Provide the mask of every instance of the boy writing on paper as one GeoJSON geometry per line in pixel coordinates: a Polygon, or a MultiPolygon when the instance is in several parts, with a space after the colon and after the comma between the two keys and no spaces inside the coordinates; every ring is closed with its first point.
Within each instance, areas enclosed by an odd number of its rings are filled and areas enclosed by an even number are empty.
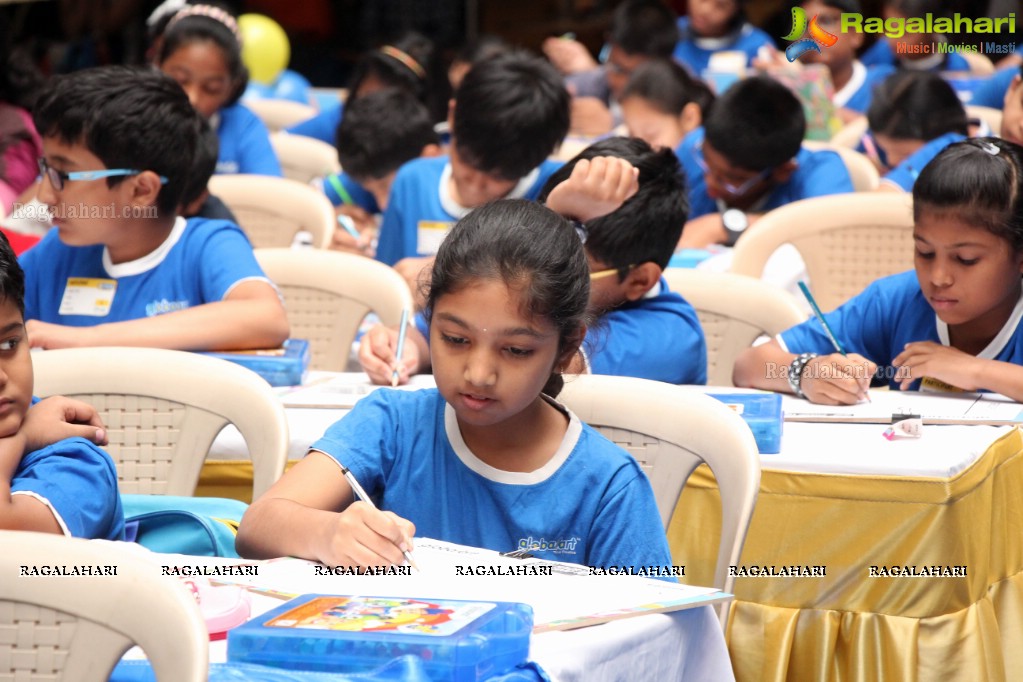
{"type": "Polygon", "coordinates": [[[249,349],[279,347],[288,336],[288,322],[277,292],[256,263],[250,244],[238,226],[226,221],[182,218],[179,214],[196,147],[199,121],[184,92],[172,79],[156,71],[117,67],[103,67],[54,78],[40,96],[33,117],[44,143],[38,199],[51,209],[55,228],[21,259],[26,275],[25,311],[32,346],[48,347],[130,345],[190,350],[249,349]]]}
{"type": "Polygon", "coordinates": [[[33,404],[33,368],[23,313],[24,275],[6,238],[0,235],[0,529],[57,533],[76,537],[123,540],[124,522],[115,467],[109,455],[98,446],[106,443],[106,433],[96,412],[86,403],[55,396],[33,404]]]}
{"type": "MultiPolygon", "coordinates": [[[[541,194],[550,208],[577,221],[590,268],[589,313],[600,321],[590,330],[568,370],[654,379],[676,384],[702,384],[706,382],[706,345],[695,309],[678,294],[670,291],[661,275],[672,254],[686,216],[684,185],[677,160],[669,149],[655,150],[637,138],[610,138],[591,145],[550,177],[541,194]]],[[[395,364],[398,331],[377,324],[364,337],[358,354],[363,368],[375,383],[389,383],[395,364]]],[[[429,371],[428,323],[421,314],[409,330],[398,369],[402,384],[415,372],[429,371]]]]}
{"type": "Polygon", "coordinates": [[[452,137],[449,155],[413,160],[400,168],[392,184],[389,202],[381,226],[376,258],[392,266],[407,258],[398,269],[413,283],[456,221],[486,202],[504,197],[535,199],[547,178],[561,165],[547,159],[566,135],[569,123],[569,97],[555,68],[538,57],[520,51],[496,55],[473,66],[464,78],[451,104],[450,119],[452,137]]]}
{"type": "Polygon", "coordinates": [[[676,152],[684,167],[689,189],[690,213],[679,244],[679,248],[703,248],[716,243],[731,245],[767,211],[806,198],[854,191],[852,181],[840,155],[830,150],[812,151],[801,147],[807,124],[800,100],[787,87],[768,77],[760,76],[739,81],[717,98],[704,118],[704,126],[688,134],[676,152]]]}

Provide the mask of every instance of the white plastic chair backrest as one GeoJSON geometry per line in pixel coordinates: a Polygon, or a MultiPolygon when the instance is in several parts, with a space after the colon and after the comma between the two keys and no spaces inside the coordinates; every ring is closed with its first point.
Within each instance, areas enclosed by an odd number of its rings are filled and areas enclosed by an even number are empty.
{"type": "Polygon", "coordinates": [[[297,232],[304,231],[312,235],[312,246],[323,249],[329,245],[336,223],[334,210],[326,196],[307,184],[286,178],[248,174],[218,174],[211,177],[208,187],[211,193],[221,199],[232,211],[254,248],[284,247],[293,245],[297,232]]]}
{"type": "Polygon", "coordinates": [[[957,53],[961,55],[969,66],[969,73],[974,76],[989,76],[995,73],[996,69],[991,59],[986,55],[976,52],[969,52],[963,51],[957,53]]]}
{"type": "Polygon", "coordinates": [[[802,257],[817,301],[823,311],[830,311],[861,292],[874,280],[914,268],[912,195],[900,192],[865,192],[834,195],[801,200],[770,211],[741,236],[734,249],[731,272],[761,278],[766,262],[779,246],[790,242],[802,257]]]}
{"type": "Polygon", "coordinates": [[[246,99],[243,104],[258,116],[271,132],[277,131],[307,120],[317,115],[317,109],[310,105],[288,100],[265,98],[259,99],[246,99]]]}
{"type": "Polygon", "coordinates": [[[332,174],[339,173],[341,169],[336,150],[333,146],[314,138],[279,131],[270,134],[270,141],[281,165],[284,177],[307,184],[318,178],[323,178],[332,174]]]}
{"type": "Polygon", "coordinates": [[[253,461],[253,499],[269,488],[283,473],[289,440],[287,422],[282,404],[264,379],[238,364],[196,353],[150,348],[94,347],[33,352],[36,396],[66,395],[94,405],[106,426],[110,443],[106,448],[116,462],[121,493],[176,495],[193,495],[204,460],[216,435],[228,424],[234,424],[243,436],[253,461]]]}
{"type": "Polygon", "coordinates": [[[849,174],[855,192],[870,192],[876,190],[880,182],[880,177],[877,169],[867,156],[848,147],[825,142],[813,141],[803,141],[803,147],[815,151],[827,150],[837,153],[841,158],[849,174]]]}
{"type": "Polygon", "coordinates": [[[805,316],[791,294],[777,286],[758,279],[732,273],[722,273],[682,268],[667,268],[663,274],[671,290],[680,294],[695,308],[705,335],[707,351],[707,384],[715,386],[732,386],[732,370],[736,357],[762,335],[773,336],[805,320],[805,316]]]}
{"type": "Polygon", "coordinates": [[[195,600],[178,578],[159,576],[159,567],[117,542],[91,541],[50,534],[21,531],[0,531],[0,679],[16,681],[105,682],[123,654],[137,643],[147,655],[158,682],[204,682],[208,675],[208,633],[195,600]],[[96,575],[45,577],[20,575],[21,566],[48,567],[57,566],[116,567],[116,576],[96,575]]]}
{"type": "Polygon", "coordinates": [[[375,260],[354,254],[325,250],[297,249],[255,249],[256,258],[266,274],[277,286],[283,297],[293,338],[309,339],[312,351],[311,368],[319,370],[342,371],[346,368],[353,342],[364,318],[371,312],[375,313],[386,326],[399,325],[403,309],[414,310],[411,293],[405,280],[391,268],[375,260]]]}
{"type": "Polygon", "coordinates": [[[667,527],[687,479],[699,464],[706,462],[717,481],[722,501],[722,525],[713,586],[730,591],[735,578],[728,575],[728,566],[738,564],[759,488],[760,460],[753,434],[742,418],[722,403],[694,389],[638,378],[596,375],[565,376],[565,388],[557,398],[583,421],[632,454],[642,466],[651,482],[663,524],[667,527]]]}

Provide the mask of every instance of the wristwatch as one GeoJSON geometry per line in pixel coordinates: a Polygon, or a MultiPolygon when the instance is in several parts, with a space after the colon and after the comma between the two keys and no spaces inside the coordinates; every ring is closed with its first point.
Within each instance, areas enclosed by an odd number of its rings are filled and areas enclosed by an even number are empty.
{"type": "Polygon", "coordinates": [[[732,247],[749,226],[749,220],[747,215],[742,210],[734,208],[729,208],[722,213],[722,223],[727,235],[726,245],[732,247]]]}
{"type": "Polygon", "coordinates": [[[787,376],[787,380],[792,391],[797,397],[806,398],[801,388],[801,384],[805,368],[810,361],[819,355],[815,353],[801,353],[791,362],[787,376]]]}

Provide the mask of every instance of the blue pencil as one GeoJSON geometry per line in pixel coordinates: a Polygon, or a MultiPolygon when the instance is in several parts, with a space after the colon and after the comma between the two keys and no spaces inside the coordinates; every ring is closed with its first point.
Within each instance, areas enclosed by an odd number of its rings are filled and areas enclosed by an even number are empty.
{"type": "Polygon", "coordinates": [[[337,220],[338,224],[355,239],[358,240],[362,237],[355,227],[353,219],[349,216],[341,214],[337,214],[337,220]]]}
{"type": "Polygon", "coordinates": [[[846,357],[847,354],[835,336],[832,330],[828,324],[823,314],[804,281],[799,281],[798,285],[811,307],[814,313],[837,352],[846,357]]]}
{"type": "Polygon", "coordinates": [[[406,335],[409,319],[409,311],[406,307],[402,312],[398,339],[396,349],[396,365],[392,374],[391,383],[392,387],[397,387],[399,379],[399,367],[401,360],[405,343],[406,335]]]}
{"type": "MultiPolygon", "coordinates": [[[[810,305],[816,317],[819,321],[832,344],[837,352],[843,356],[847,356],[846,352],[831,329],[818,305],[804,281],[799,281],[798,285],[803,294],[810,305]]],[[[869,392],[866,396],[866,400],[870,402],[869,392]]]]}

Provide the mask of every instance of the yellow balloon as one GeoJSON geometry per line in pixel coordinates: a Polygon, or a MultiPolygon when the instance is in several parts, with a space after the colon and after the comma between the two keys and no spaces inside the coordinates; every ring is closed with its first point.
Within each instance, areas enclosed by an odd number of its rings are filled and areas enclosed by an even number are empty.
{"type": "Polygon", "coordinates": [[[249,71],[251,79],[265,85],[271,85],[287,66],[290,58],[290,45],[286,34],[279,24],[267,16],[256,14],[245,14],[238,17],[238,22],[242,44],[242,59],[249,71]]]}

